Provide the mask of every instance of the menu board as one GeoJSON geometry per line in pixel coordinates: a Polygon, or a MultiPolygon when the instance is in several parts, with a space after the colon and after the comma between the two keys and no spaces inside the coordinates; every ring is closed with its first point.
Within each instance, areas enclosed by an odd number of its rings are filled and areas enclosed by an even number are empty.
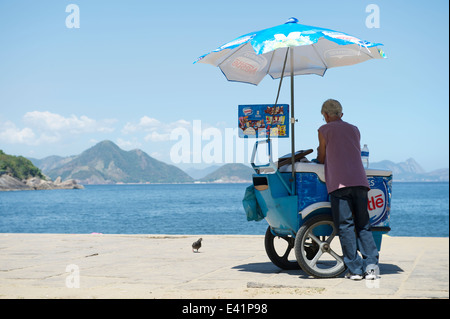
{"type": "Polygon", "coordinates": [[[238,110],[239,126],[239,137],[246,138],[267,138],[268,136],[273,137],[284,138],[289,137],[289,104],[258,104],[256,105],[239,105],[238,110]]]}

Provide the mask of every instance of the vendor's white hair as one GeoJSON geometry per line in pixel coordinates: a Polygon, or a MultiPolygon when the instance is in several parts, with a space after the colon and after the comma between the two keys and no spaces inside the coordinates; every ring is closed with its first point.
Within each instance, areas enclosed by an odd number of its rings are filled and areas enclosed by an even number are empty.
{"type": "Polygon", "coordinates": [[[326,113],[327,114],[330,116],[341,116],[342,114],[342,107],[339,101],[332,99],[328,99],[323,103],[321,111],[322,114],[326,113]]]}

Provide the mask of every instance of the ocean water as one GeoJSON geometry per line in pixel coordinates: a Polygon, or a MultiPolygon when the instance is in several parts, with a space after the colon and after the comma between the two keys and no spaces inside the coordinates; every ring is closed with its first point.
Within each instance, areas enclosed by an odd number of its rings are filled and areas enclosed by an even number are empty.
{"type": "MultiPolygon", "coordinates": [[[[0,233],[62,233],[147,234],[233,234],[264,235],[268,225],[266,221],[248,222],[242,206],[242,200],[247,184],[160,184],[156,185],[87,185],[84,190],[23,191],[0,192],[0,233]]],[[[449,237],[449,183],[394,183],[391,210],[391,236],[442,237],[449,237]]]]}

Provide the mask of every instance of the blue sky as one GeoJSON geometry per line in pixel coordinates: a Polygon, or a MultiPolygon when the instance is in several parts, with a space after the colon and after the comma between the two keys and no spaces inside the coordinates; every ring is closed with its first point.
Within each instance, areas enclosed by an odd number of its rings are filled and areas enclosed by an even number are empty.
{"type": "MultiPolygon", "coordinates": [[[[161,161],[171,162],[170,151],[178,141],[169,139],[170,132],[180,126],[192,131],[193,121],[201,121],[202,128],[216,128],[221,132],[237,126],[237,105],[242,104],[274,103],[279,81],[267,77],[257,86],[247,84],[227,82],[220,70],[209,65],[192,64],[198,57],[243,34],[284,23],[291,16],[298,18],[300,23],[342,31],[368,41],[383,43],[387,59],[370,61],[357,65],[328,70],[325,76],[308,75],[295,77],[296,149],[317,148],[317,128],[324,123],[319,109],[324,100],[331,98],[340,100],[344,108],[344,119],[358,126],[362,136],[361,144],[369,144],[371,162],[387,159],[398,163],[412,157],[427,171],[447,167],[449,162],[449,41],[448,0],[418,1],[366,1],[358,0],[334,1],[180,1],[88,1],[84,0],[12,1],[0,0],[0,148],[10,154],[41,158],[51,155],[75,155],[105,139],[111,140],[127,151],[138,147],[161,161]],[[71,14],[65,11],[68,4],[76,4],[80,11],[80,28],[66,28],[66,18],[71,14]],[[380,28],[368,28],[366,6],[376,4],[380,10],[380,28]]],[[[282,87],[280,103],[290,103],[289,80],[282,87]]],[[[290,152],[289,140],[279,142],[279,155],[290,152]]],[[[200,146],[204,148],[208,141],[204,140],[200,146]]]]}

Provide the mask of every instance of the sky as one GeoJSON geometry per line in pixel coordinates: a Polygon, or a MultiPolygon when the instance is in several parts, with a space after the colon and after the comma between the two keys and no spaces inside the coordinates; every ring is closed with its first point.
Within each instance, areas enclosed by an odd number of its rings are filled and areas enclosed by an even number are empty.
{"type": "MultiPolygon", "coordinates": [[[[0,0],[0,147],[5,153],[41,159],[51,155],[67,156],[76,155],[104,140],[111,140],[124,150],[140,149],[159,160],[185,168],[218,165],[231,161],[248,163],[253,140],[236,141],[226,135],[238,125],[237,110],[239,104],[274,104],[279,81],[266,76],[258,86],[227,81],[219,69],[207,64],[193,63],[198,57],[241,35],[284,23],[291,17],[296,17],[300,23],[344,32],[368,41],[382,43],[387,58],[328,70],[324,77],[309,75],[295,77],[295,149],[317,149],[317,128],[324,123],[320,110],[322,103],[329,98],[339,99],[344,109],[344,120],[358,126],[361,132],[361,143],[369,146],[371,162],[389,160],[398,163],[413,157],[426,171],[449,167],[449,5],[447,0],[414,1],[357,0],[291,1],[173,1],[33,0],[0,0]],[[377,5],[379,26],[366,23],[369,16],[375,14],[369,5],[377,5]],[[180,145],[189,152],[180,163],[180,145]],[[175,132],[188,132],[190,136],[176,135],[175,132]]],[[[291,103],[288,78],[282,85],[279,103],[291,103]]],[[[290,140],[279,139],[277,153],[282,155],[290,152],[290,140]]]]}

